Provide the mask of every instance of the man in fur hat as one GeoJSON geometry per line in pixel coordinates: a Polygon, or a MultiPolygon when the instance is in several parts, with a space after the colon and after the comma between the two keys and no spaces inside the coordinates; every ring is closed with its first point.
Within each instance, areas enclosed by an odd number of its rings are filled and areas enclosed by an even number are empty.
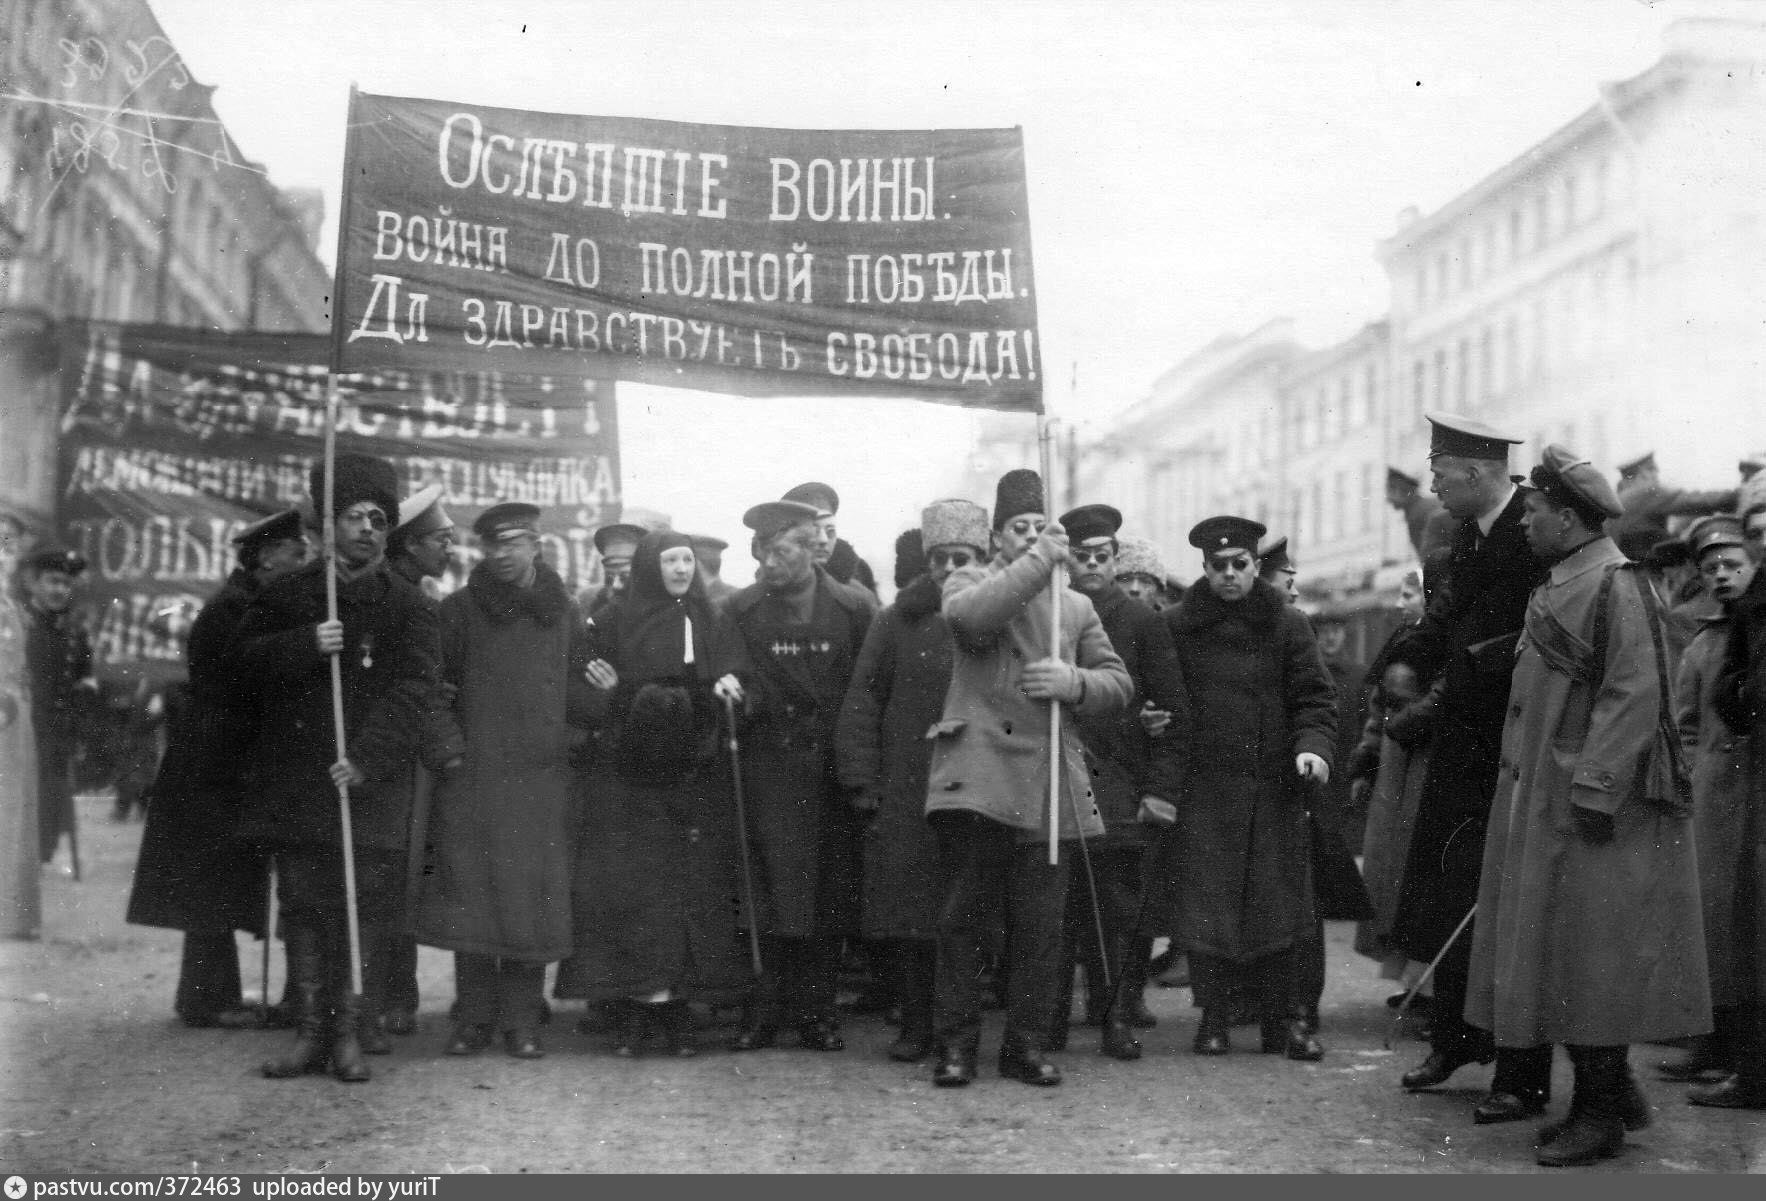
{"type": "MultiPolygon", "coordinates": [[[[1062,704],[1069,718],[1104,718],[1127,707],[1135,686],[1087,597],[1059,585],[1056,573],[1069,559],[1068,535],[1047,513],[1041,479],[1034,471],[1011,470],[999,480],[992,523],[993,559],[954,570],[941,591],[957,654],[942,716],[935,726],[926,808],[938,841],[941,865],[935,1016],[939,1058],[933,1082],[940,1087],[964,1087],[975,1078],[980,1034],[979,966],[984,945],[1004,911],[1009,947],[1008,1014],[997,1065],[1002,1076],[1045,1087],[1061,1084],[1061,1071],[1046,1057],[1058,998],[1068,871],[1077,847],[1071,847],[1049,864],[1049,704],[1062,704]],[[1060,604],[1060,646],[1053,646],[1053,605],[1060,604]]],[[[1063,839],[1104,834],[1075,721],[1062,723],[1062,789],[1056,800],[1056,837],[1063,839]]]]}
{"type": "Polygon", "coordinates": [[[940,717],[950,679],[954,652],[949,627],[940,610],[942,585],[954,570],[983,560],[989,536],[986,510],[967,500],[947,499],[926,506],[920,527],[897,539],[897,598],[872,621],[846,694],[837,731],[838,771],[851,803],[869,825],[864,843],[861,922],[873,965],[887,994],[900,1002],[902,1035],[888,1050],[889,1057],[906,1063],[925,1059],[933,1050],[933,993],[939,896],[937,843],[925,819],[926,783],[931,747],[924,734],[940,717]]]}
{"type": "MultiPolygon", "coordinates": [[[[1096,804],[1103,817],[1106,835],[1090,844],[1090,857],[1098,907],[1095,924],[1087,889],[1069,888],[1067,915],[1067,964],[1077,958],[1087,969],[1086,1021],[1102,1027],[1101,1051],[1108,1056],[1129,1061],[1142,1055],[1134,1030],[1157,1024],[1142,999],[1153,939],[1134,925],[1141,911],[1143,856],[1166,853],[1168,839],[1162,836],[1154,849],[1148,846],[1147,827],[1170,828],[1182,796],[1183,761],[1192,739],[1191,713],[1170,631],[1154,612],[1117,587],[1119,511],[1108,505],[1085,505],[1063,514],[1059,521],[1071,540],[1069,568],[1071,588],[1090,599],[1111,645],[1123,662],[1136,688],[1129,706],[1114,714],[1079,718],[1096,804]],[[1137,714],[1143,703],[1168,713],[1168,725],[1157,738],[1147,734],[1137,714]]],[[[1068,965],[1062,971],[1062,1003],[1057,1005],[1051,1050],[1064,1047],[1073,974],[1068,965]]]]}
{"type": "Polygon", "coordinates": [[[50,863],[64,835],[72,836],[75,818],[71,772],[79,712],[97,696],[90,639],[71,611],[76,581],[86,568],[85,558],[73,550],[55,546],[38,549],[26,558],[26,657],[32,688],[37,759],[39,848],[42,863],[50,863]]]}
{"type": "Polygon", "coordinates": [[[853,547],[838,536],[836,522],[840,501],[838,494],[828,484],[812,481],[797,486],[786,492],[782,499],[809,505],[817,510],[815,552],[815,562],[841,583],[858,585],[875,595],[877,591],[875,577],[867,562],[858,557],[853,547]]]}
{"type": "Polygon", "coordinates": [[[761,578],[729,599],[725,610],[741,634],[754,667],[750,722],[741,749],[747,787],[748,838],[756,856],[756,902],[762,938],[763,973],[731,1048],[742,1052],[774,1046],[782,1023],[795,1024],[802,1047],[826,1052],[844,1049],[834,1006],[841,939],[857,935],[861,820],[842,797],[835,769],[834,736],[841,705],[877,604],[864,589],[839,583],[815,561],[818,509],[787,499],[755,505],[744,514],[761,578]]]}
{"type": "MultiPolygon", "coordinates": [[[[385,539],[399,516],[397,474],[387,460],[357,453],[336,456],[333,499],[337,618],[327,618],[326,564],[318,561],[293,571],[257,592],[241,621],[229,668],[258,714],[257,733],[248,762],[240,833],[269,845],[276,857],[295,1006],[296,1041],[288,1056],[265,1063],[264,1075],[279,1079],[327,1069],[346,1083],[370,1079],[363,1052],[390,1050],[378,1020],[384,977],[381,924],[404,887],[412,772],[425,715],[439,702],[439,642],[434,604],[384,562],[385,539]],[[349,789],[365,997],[353,993],[346,920],[339,788],[349,789]],[[341,758],[335,745],[330,671],[334,657],[341,669],[344,727],[349,742],[341,758]]],[[[322,511],[325,469],[317,463],[309,479],[314,511],[322,511]]]]}
{"type": "Polygon", "coordinates": [[[1115,584],[1128,598],[1157,611],[1165,607],[1165,570],[1154,544],[1148,539],[1130,536],[1118,536],[1114,564],[1116,568],[1115,584]]]}

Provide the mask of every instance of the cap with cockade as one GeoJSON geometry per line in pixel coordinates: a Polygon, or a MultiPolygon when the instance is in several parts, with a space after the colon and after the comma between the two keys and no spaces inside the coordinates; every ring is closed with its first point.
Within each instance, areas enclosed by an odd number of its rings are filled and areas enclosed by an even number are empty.
{"type": "Polygon", "coordinates": [[[1223,515],[1208,518],[1194,526],[1189,533],[1189,544],[1207,552],[1216,552],[1228,549],[1241,549],[1255,555],[1260,540],[1267,532],[1267,527],[1256,521],[1236,516],[1223,515]]]}
{"type": "Polygon", "coordinates": [[[1459,414],[1427,413],[1426,417],[1431,425],[1430,459],[1442,456],[1487,460],[1507,460],[1510,446],[1520,444],[1522,439],[1498,430],[1484,423],[1459,414]]]}
{"type": "Polygon", "coordinates": [[[766,501],[755,505],[743,514],[743,524],[752,530],[761,542],[769,542],[785,531],[800,525],[813,524],[820,515],[820,511],[813,505],[791,500],[766,501]]]}
{"type": "Polygon", "coordinates": [[[25,560],[28,567],[35,572],[56,572],[76,577],[86,570],[87,562],[83,556],[70,548],[59,546],[48,546],[33,551],[25,560]]]}
{"type": "Polygon", "coordinates": [[[818,510],[818,517],[837,515],[839,508],[839,498],[837,492],[830,486],[824,483],[811,481],[796,486],[784,493],[781,499],[807,504],[818,510]]]}
{"type": "Polygon", "coordinates": [[[1635,458],[1619,464],[1618,469],[1619,478],[1622,483],[1648,470],[1658,470],[1653,449],[1635,458]]]}
{"type": "Polygon", "coordinates": [[[990,527],[986,509],[966,499],[948,498],[934,501],[923,509],[920,529],[922,545],[927,549],[947,545],[967,545],[985,552],[990,544],[990,527]]]}
{"type": "Polygon", "coordinates": [[[1556,443],[1544,448],[1540,463],[1530,472],[1530,482],[1554,504],[1573,509],[1585,518],[1587,523],[1597,529],[1604,520],[1622,515],[1624,508],[1613,489],[1588,460],[1556,443]]]}
{"type": "Polygon", "coordinates": [[[512,535],[526,533],[537,533],[541,509],[537,506],[522,502],[505,502],[486,509],[473,523],[473,532],[481,541],[490,542],[502,540],[512,535]]]}
{"type": "Polygon", "coordinates": [[[395,530],[407,541],[444,530],[453,528],[455,524],[442,505],[444,489],[441,484],[433,484],[420,489],[400,503],[401,518],[395,530]]]}
{"type": "Polygon", "coordinates": [[[1746,543],[1743,526],[1740,518],[1730,514],[1712,514],[1697,520],[1686,534],[1686,541],[1690,546],[1694,559],[1701,559],[1708,550],[1723,547],[1745,547],[1746,543]]]}
{"type": "Polygon", "coordinates": [[[1645,567],[1659,571],[1683,565],[1691,561],[1693,557],[1692,548],[1680,538],[1672,537],[1655,542],[1639,561],[1645,567]]]}
{"type": "Polygon", "coordinates": [[[1074,508],[1061,516],[1059,521],[1072,543],[1076,545],[1100,538],[1115,538],[1123,524],[1123,514],[1112,506],[1101,504],[1091,504],[1074,508]]]}
{"type": "Polygon", "coordinates": [[[1156,548],[1150,540],[1134,536],[1119,536],[1116,560],[1118,579],[1131,575],[1147,575],[1162,584],[1166,573],[1156,548]]]}
{"type": "Polygon", "coordinates": [[[629,522],[617,522],[599,527],[592,538],[595,548],[604,558],[610,555],[617,557],[630,557],[635,551],[639,542],[651,531],[642,526],[629,522]]]}

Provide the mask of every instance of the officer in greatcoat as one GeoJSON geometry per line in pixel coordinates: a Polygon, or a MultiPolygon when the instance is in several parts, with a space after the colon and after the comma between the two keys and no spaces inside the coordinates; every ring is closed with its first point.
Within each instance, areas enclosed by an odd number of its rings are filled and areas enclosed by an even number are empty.
{"type": "Polygon", "coordinates": [[[233,539],[238,563],[223,586],[203,607],[190,627],[186,648],[188,671],[184,703],[173,706],[176,716],[152,791],[127,912],[128,922],[185,931],[174,1008],[186,1026],[238,1029],[259,1025],[259,1016],[243,1005],[234,930],[265,936],[267,860],[261,849],[237,838],[242,768],[256,729],[252,711],[227,667],[240,622],[255,593],[307,562],[309,550],[299,510],[291,509],[254,522],[233,539]]]}
{"type": "Polygon", "coordinates": [[[1427,963],[1442,955],[1434,974],[1430,1055],[1401,1079],[1406,1090],[1440,1086],[1462,1065],[1499,1060],[1489,1095],[1473,1114],[1479,1123],[1515,1120],[1540,1112],[1549,1096],[1550,1056],[1513,1047],[1497,1052],[1488,1032],[1471,1028],[1463,1020],[1472,931],[1462,926],[1476,902],[1484,839],[1497,773],[1515,649],[1532,589],[1544,579],[1545,565],[1532,551],[1523,532],[1524,494],[1509,473],[1508,452],[1520,439],[1458,415],[1431,414],[1431,488],[1458,523],[1441,580],[1424,582],[1432,591],[1423,619],[1392,652],[1425,679],[1433,679],[1431,758],[1417,809],[1392,934],[1395,946],[1412,960],[1427,963]]]}
{"type": "MultiPolygon", "coordinates": [[[[379,1023],[382,925],[405,885],[412,778],[423,722],[439,698],[439,644],[435,606],[384,562],[385,537],[399,515],[397,476],[389,461],[366,454],[336,455],[334,498],[337,619],[328,619],[326,565],[318,561],[290,573],[257,592],[241,621],[229,667],[258,713],[257,734],[247,760],[241,834],[268,844],[276,858],[295,1007],[296,1043],[287,1056],[263,1064],[264,1075],[279,1079],[327,1069],[346,1083],[370,1079],[363,1051],[389,1049],[379,1023]],[[339,787],[349,788],[364,995],[354,993],[348,945],[339,787]],[[345,753],[337,755],[330,665],[334,656],[341,670],[345,753]]],[[[324,502],[324,468],[315,464],[309,482],[315,510],[324,502]]]]}
{"type": "Polygon", "coordinates": [[[861,818],[844,800],[835,769],[834,740],[839,712],[877,603],[871,593],[838,582],[813,560],[818,510],[793,500],[758,503],[744,514],[761,579],[727,599],[726,611],[744,641],[754,671],[749,700],[753,716],[741,740],[749,846],[754,857],[757,918],[763,939],[761,979],[731,1047],[749,1051],[775,1045],[781,1024],[794,1024],[804,1048],[832,1052],[844,1048],[834,1007],[841,940],[858,932],[861,818]]]}
{"type": "Polygon", "coordinates": [[[1523,525],[1528,543],[1550,572],[1530,598],[1518,647],[1483,860],[1465,1015],[1470,1024],[1493,1033],[1498,1048],[1520,1048],[1549,1067],[1553,1044],[1566,1044],[1576,1077],[1567,1118],[1540,1129],[1537,1162],[1548,1167],[1586,1164],[1618,1153],[1625,1132],[1649,1124],[1650,1112],[1627,1066],[1629,1043],[1667,1041],[1710,1032],[1710,1002],[1689,799],[1675,786],[1678,746],[1671,733],[1671,690],[1661,606],[1649,584],[1601,528],[1622,509],[1612,490],[1587,460],[1552,444],[1532,472],[1523,525]]]}
{"type": "Polygon", "coordinates": [[[964,1087],[975,1078],[980,1034],[979,968],[983,947],[1003,918],[1009,944],[1008,1014],[997,1063],[1001,1076],[1044,1087],[1062,1083],[1060,1069],[1046,1057],[1058,992],[1066,893],[1078,837],[1104,834],[1074,718],[1106,717],[1127,706],[1134,686],[1088,598],[1061,585],[1056,573],[1068,559],[1068,536],[1048,517],[1041,478],[1019,468],[999,480],[993,514],[994,557],[954,571],[943,585],[943,608],[957,651],[942,717],[935,723],[926,807],[939,844],[941,889],[935,999],[939,1059],[933,1081],[939,1087],[964,1087]],[[1059,794],[1050,798],[1050,704],[1062,704],[1059,794]],[[1061,848],[1056,864],[1049,863],[1050,821],[1061,848]],[[1054,605],[1060,605],[1059,643],[1054,640],[1054,605]]]}

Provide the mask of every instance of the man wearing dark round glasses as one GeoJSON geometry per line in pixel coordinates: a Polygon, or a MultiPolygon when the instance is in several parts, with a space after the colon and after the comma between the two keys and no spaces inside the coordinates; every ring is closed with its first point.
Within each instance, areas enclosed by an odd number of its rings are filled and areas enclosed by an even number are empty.
{"type": "Polygon", "coordinates": [[[1115,652],[1122,658],[1136,689],[1129,706],[1113,714],[1082,716],[1077,720],[1106,834],[1088,845],[1098,913],[1094,924],[1091,891],[1077,886],[1069,888],[1061,1003],[1057,1005],[1052,1049],[1061,1049],[1066,1039],[1075,959],[1086,966],[1086,1022],[1102,1027],[1101,1052],[1124,1061],[1140,1058],[1142,1050],[1133,1030],[1157,1024],[1143,1000],[1153,934],[1163,929],[1136,929],[1148,825],[1170,827],[1181,794],[1182,758],[1190,738],[1190,710],[1169,629],[1150,607],[1129,597],[1116,581],[1122,513],[1109,505],[1094,504],[1072,509],[1059,518],[1071,541],[1069,574],[1072,588],[1090,599],[1115,652]],[[1144,702],[1171,714],[1171,721],[1156,738],[1147,734],[1136,714],[1144,702]]]}

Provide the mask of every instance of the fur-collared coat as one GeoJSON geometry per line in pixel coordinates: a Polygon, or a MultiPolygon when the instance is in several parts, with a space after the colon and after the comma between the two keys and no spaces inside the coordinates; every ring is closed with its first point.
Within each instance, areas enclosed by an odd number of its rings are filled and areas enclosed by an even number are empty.
{"type": "Polygon", "coordinates": [[[1297,754],[1313,753],[1330,762],[1336,735],[1336,694],[1305,616],[1266,583],[1258,580],[1244,600],[1225,603],[1203,580],[1189,590],[1180,604],[1167,613],[1196,724],[1173,841],[1171,893],[1176,899],[1171,919],[1174,941],[1188,951],[1245,963],[1287,948],[1315,925],[1310,826],[1304,789],[1294,766],[1297,754]]]}

